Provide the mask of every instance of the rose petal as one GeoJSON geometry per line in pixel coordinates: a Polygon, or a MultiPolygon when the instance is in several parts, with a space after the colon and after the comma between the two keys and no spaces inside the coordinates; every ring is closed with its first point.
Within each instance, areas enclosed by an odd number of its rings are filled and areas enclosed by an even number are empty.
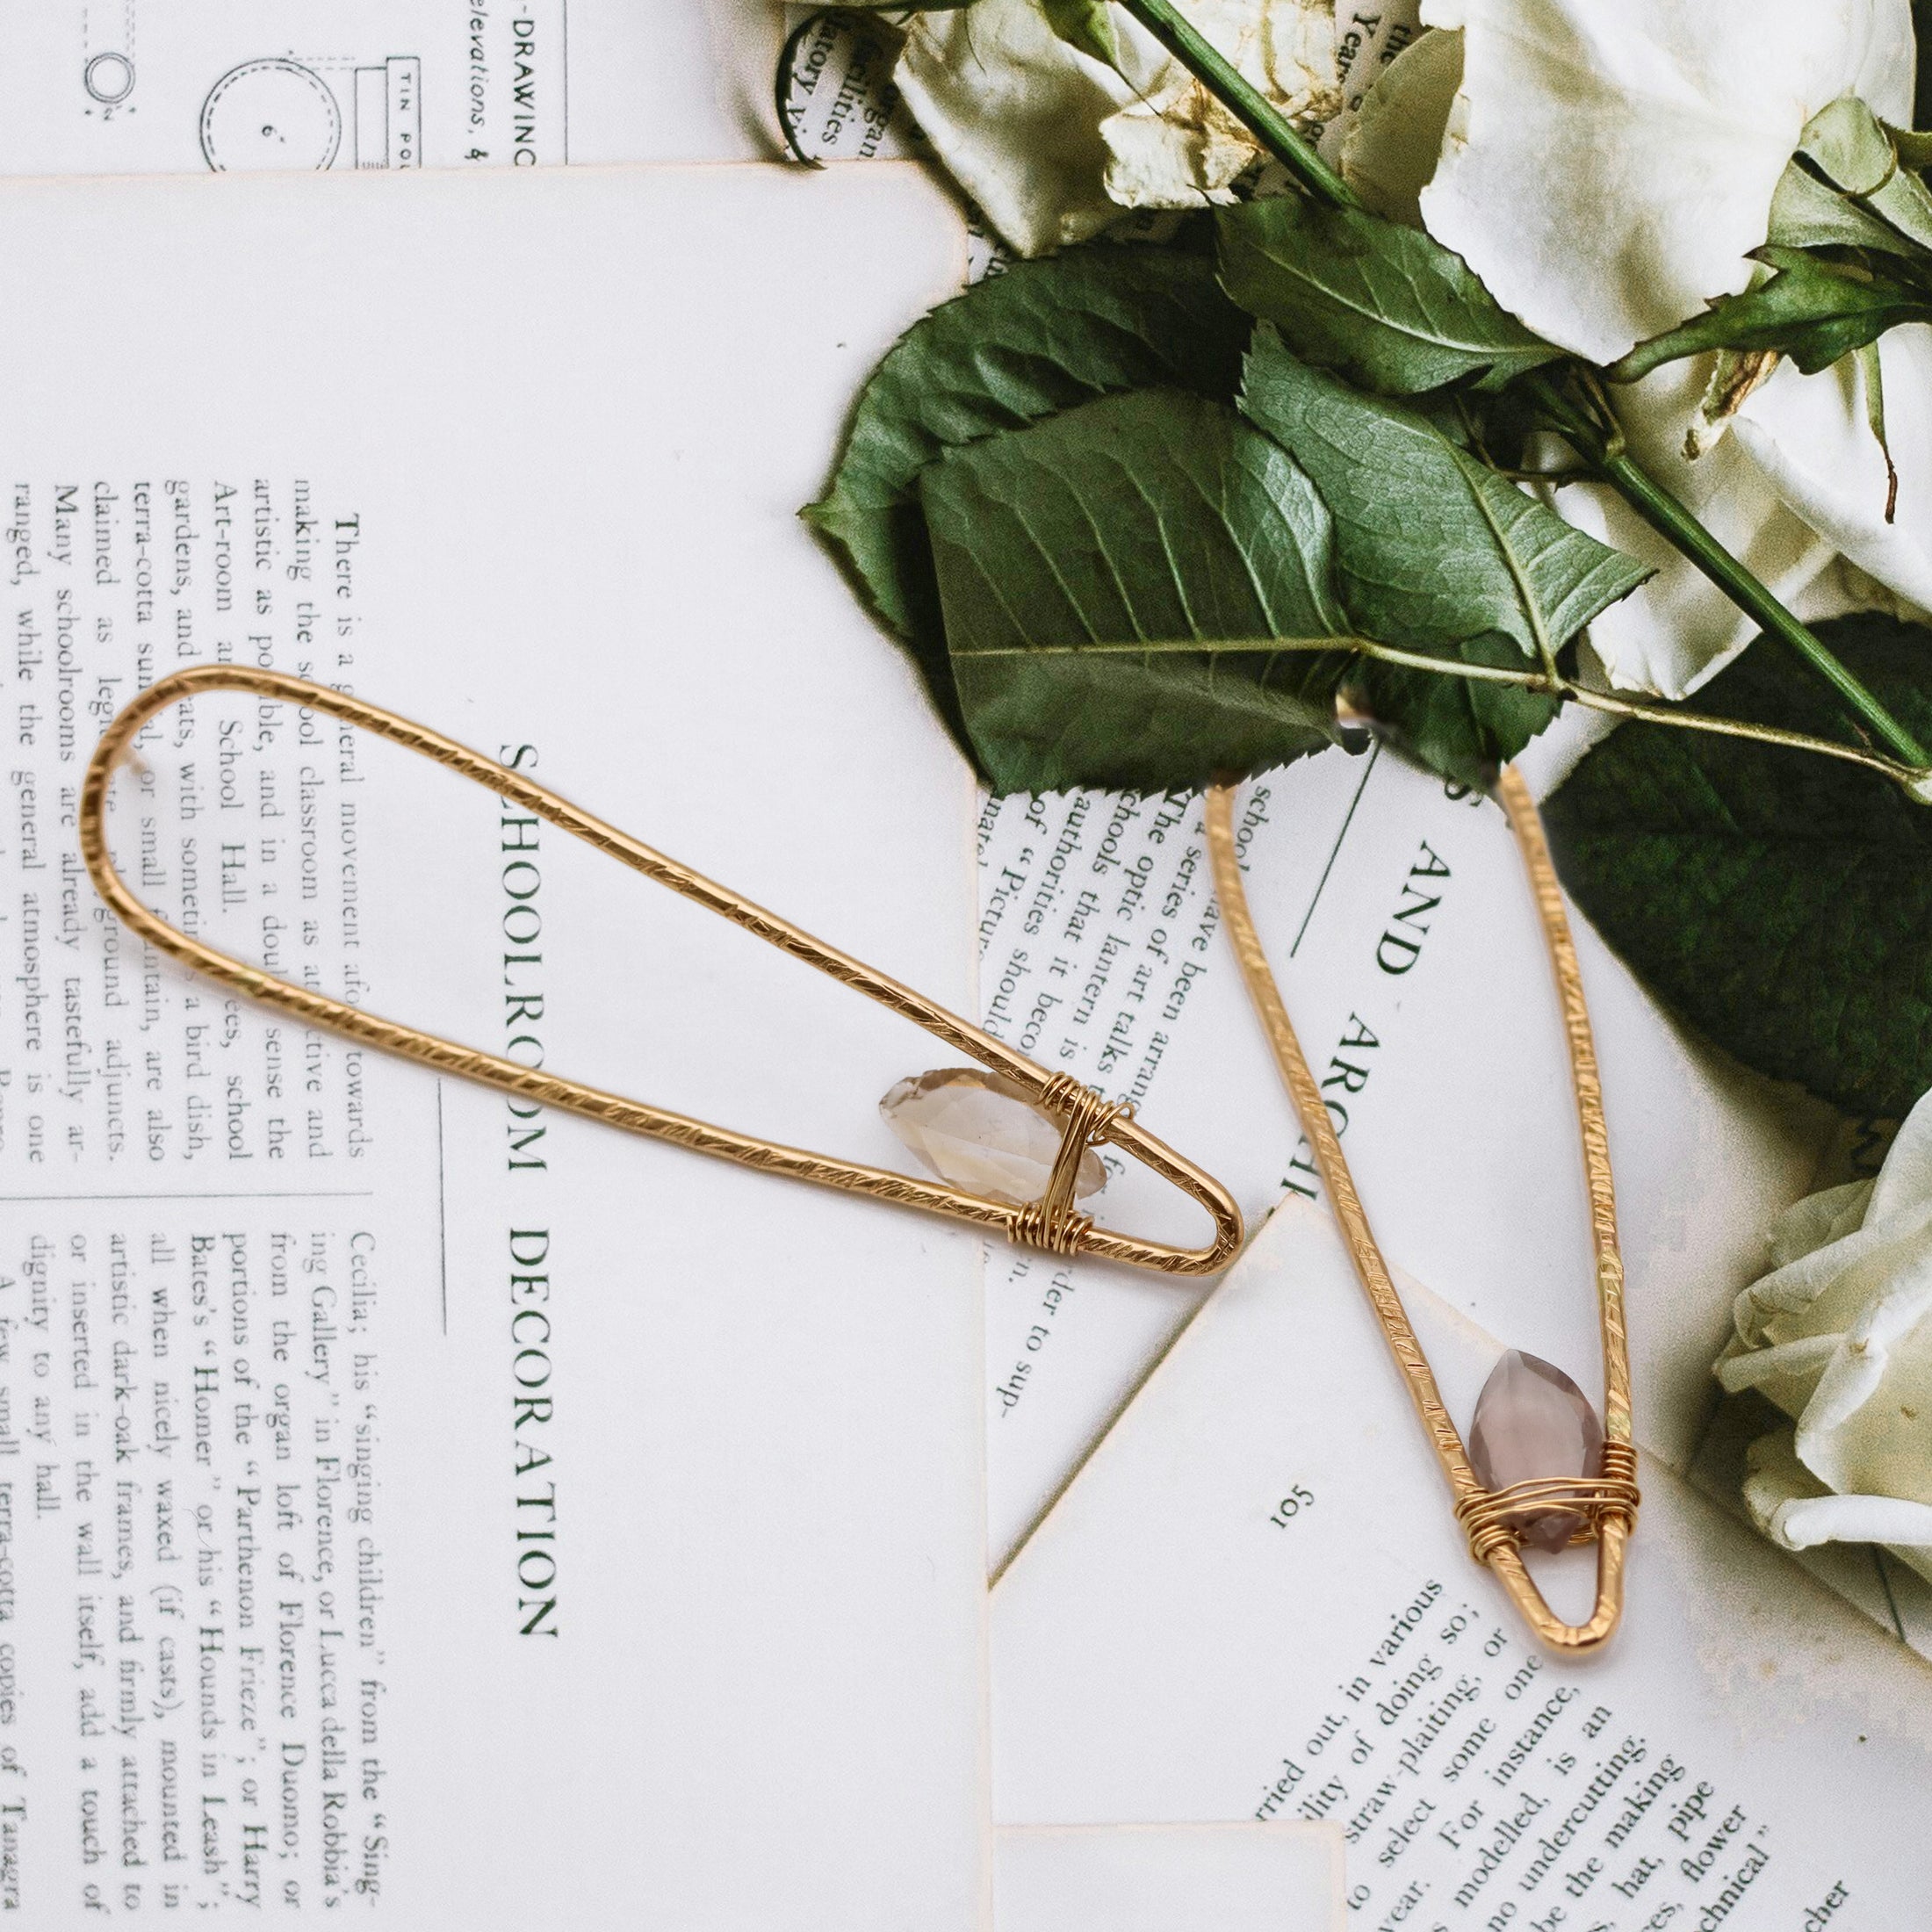
{"type": "Polygon", "coordinates": [[[1804,1198],[1781,1215],[1770,1230],[1770,1247],[1773,1270],[1778,1270],[1858,1229],[1864,1221],[1873,1195],[1873,1183],[1868,1180],[1845,1183],[1804,1198]]]}
{"type": "Polygon", "coordinates": [[[1182,70],[1183,85],[1165,89],[1144,104],[1138,103],[1109,118],[1100,130],[1109,155],[1104,180],[1109,198],[1121,207],[1185,209],[1234,200],[1232,184],[1254,158],[1256,150],[1241,126],[1182,70]]]}
{"type": "Polygon", "coordinates": [[[1813,1198],[1806,1238],[1839,1229],[1745,1291],[1737,1304],[1737,1337],[1714,1366],[1726,1389],[1755,1388],[1796,1415],[1795,1432],[1765,1438],[1752,1447],[1745,1500],[1765,1532],[1794,1549],[1825,1540],[1874,1540],[1907,1551],[1932,1546],[1932,1096],[1927,1096],[1904,1122],[1857,1224],[1849,1226],[1864,1190],[1839,1188],[1813,1198]]]}
{"type": "Polygon", "coordinates": [[[1831,1542],[1881,1542],[1918,1573],[1932,1577],[1932,1553],[1927,1546],[1932,1527],[1932,1507],[1908,1500],[1860,1493],[1839,1496],[1821,1492],[1822,1487],[1798,1460],[1789,1431],[1753,1441],[1748,1451],[1748,1475],[1742,1486],[1743,1501],[1758,1528],[1782,1548],[1800,1550],[1831,1542]]]}
{"type": "Polygon", "coordinates": [[[1897,1131],[1872,1189],[1866,1218],[1880,1223],[1919,1209],[1932,1200],[1932,1105],[1922,1102],[1913,1108],[1897,1131]]]}
{"type": "Polygon", "coordinates": [[[1129,83],[1103,64],[1073,50],[1053,33],[1035,0],[976,0],[972,6],[913,16],[895,76],[909,110],[949,171],[1011,246],[1027,256],[1089,237],[1119,215],[1104,189],[1108,152],[1099,133],[1100,124],[1134,97],[1129,83]]]}
{"type": "Polygon", "coordinates": [[[1875,1491],[1932,1504],[1932,1256],[1922,1241],[1916,1251],[1886,1279],[1824,1373],[1798,1422],[1797,1451],[1803,1461],[1836,1492],[1875,1491]]]}
{"type": "Polygon", "coordinates": [[[1727,1393],[1758,1388],[1773,1380],[1794,1377],[1813,1384],[1838,1349],[1841,1337],[1835,1334],[1812,1336],[1768,1348],[1748,1350],[1725,1359],[1718,1365],[1718,1378],[1727,1393]]]}
{"type": "Polygon", "coordinates": [[[1900,1499],[1856,1494],[1783,1500],[1770,1512],[1766,1532],[1783,1547],[1797,1551],[1831,1542],[1878,1543],[1894,1546],[1932,1547],[1932,1506],[1900,1499]]]}
{"type": "Polygon", "coordinates": [[[1741,1339],[1755,1346],[1779,1344],[1808,1335],[1853,1330],[1863,1308],[1902,1272],[1916,1266],[1916,1257],[1932,1253],[1932,1200],[1920,1200],[1883,1219],[1871,1218],[1837,1240],[1765,1275],[1741,1294],[1734,1304],[1735,1328],[1741,1339]]]}
{"type": "MultiPolygon", "coordinates": [[[[973,5],[913,16],[895,76],[910,111],[945,164],[1011,246],[1028,256],[1092,236],[1127,208],[1186,208],[1229,198],[1231,184],[1259,151],[1244,127],[1134,21],[1115,11],[1121,72],[1074,50],[1053,34],[1037,0],[974,0],[973,5]]],[[[1182,0],[1193,23],[1290,119],[1319,118],[1340,105],[1334,73],[1333,15],[1326,0],[1182,0]]]]}
{"type": "MultiPolygon", "coordinates": [[[[1756,629],[1715,586],[1605,488],[1568,487],[1556,493],[1555,508],[1590,533],[1654,565],[1658,574],[1634,595],[1600,616],[1592,628],[1591,644],[1612,683],[1627,689],[1680,697],[1714,674],[1756,629]]],[[[1696,509],[1723,539],[1788,599],[1800,596],[1827,569],[1830,547],[1786,508],[1759,468],[1733,453],[1709,451],[1693,466],[1684,456],[1684,426],[1703,394],[1708,358],[1668,369],[1617,395],[1627,438],[1641,463],[1696,509]]],[[[1369,204],[1392,219],[1420,222],[1419,196],[1430,180],[1459,98],[1464,36],[1453,29],[1431,29],[1395,60],[1371,90],[1341,153],[1344,173],[1369,204]]]]}
{"type": "Polygon", "coordinates": [[[1863,373],[1850,358],[1807,378],[1788,364],[1745,402],[1734,422],[1733,434],[1789,508],[1857,566],[1914,606],[1932,608],[1932,328],[1915,323],[1890,331],[1879,342],[1887,438],[1899,479],[1895,521],[1885,521],[1888,480],[1883,452],[1866,420],[1863,373]]]}
{"type": "Polygon", "coordinates": [[[1747,1475],[1742,1486],[1742,1497],[1756,1527],[1770,1536],[1780,1509],[1795,1498],[1813,1498],[1824,1493],[1822,1485],[1797,1460],[1791,1432],[1787,1429],[1760,1437],[1749,1443],[1746,1453],[1747,1475]]]}
{"type": "MultiPolygon", "coordinates": [[[[1105,184],[1112,198],[1124,206],[1177,209],[1232,199],[1232,183],[1261,152],[1244,124],[1211,95],[1179,61],[1170,61],[1136,99],[1102,125],[1101,133],[1111,155],[1105,184]]],[[[1329,0],[1192,0],[1185,7],[1192,23],[1291,120],[1321,119],[1337,111],[1333,14],[1329,0]]]]}
{"type": "Polygon", "coordinates": [[[1417,228],[1423,226],[1419,197],[1435,172],[1447,126],[1462,82],[1462,35],[1455,31],[1431,29],[1405,48],[1377,79],[1363,100],[1357,120],[1342,145],[1341,163],[1344,177],[1368,206],[1389,219],[1417,228]]]}
{"type": "Polygon", "coordinates": [[[1465,256],[1500,300],[1546,337],[1603,364],[1698,312],[1714,296],[1742,290],[1751,271],[1746,255],[1764,242],[1771,194],[1807,119],[1843,92],[1856,91],[1885,119],[1909,120],[1914,56],[1907,0],[1426,0],[1424,19],[1465,32],[1461,108],[1420,207],[1431,233],[1465,256]]]}

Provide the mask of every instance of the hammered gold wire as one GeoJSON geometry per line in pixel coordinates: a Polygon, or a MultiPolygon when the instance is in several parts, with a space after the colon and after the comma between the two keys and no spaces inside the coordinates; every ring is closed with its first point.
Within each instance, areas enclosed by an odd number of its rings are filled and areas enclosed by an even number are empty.
{"type": "Polygon", "coordinates": [[[1504,767],[1497,790],[1525,865],[1559,993],[1582,1141],[1599,1307],[1605,1393],[1601,1474],[1594,1479],[1539,1481],[1490,1493],[1477,1478],[1374,1238],[1318,1084],[1302,1053],[1249,911],[1233,831],[1234,786],[1216,783],[1207,794],[1206,825],[1220,906],[1247,989],[1309,1143],[1357,1272],[1446,1480],[1474,1559],[1490,1568],[1536,1636],[1555,1651],[1579,1654],[1600,1647],[1614,1632],[1621,1614],[1626,1552],[1639,1504],[1623,1297],[1623,1274],[1602,1092],[1587,1006],[1561,891],[1536,807],[1520,775],[1504,767]],[[1556,1506],[1574,1510],[1581,1524],[1574,1539],[1597,1542],[1597,1597],[1591,1616],[1582,1625],[1568,1625],[1553,1611],[1526,1568],[1520,1549],[1525,1522],[1556,1506]]]}
{"type": "Polygon", "coordinates": [[[1108,1102],[1063,1072],[1050,1072],[929,999],[578,808],[533,781],[437,732],[354,696],[270,669],[204,664],[176,671],[141,693],[105,727],[88,768],[78,812],[80,849],[97,890],[126,926],[158,949],[237,993],[317,1027],[448,1074],[747,1167],[966,1222],[1057,1254],[1086,1255],[1186,1277],[1218,1272],[1238,1251],[1244,1229],[1236,1202],[1220,1183],[1136,1124],[1130,1109],[1108,1102]],[[1063,1123],[1063,1141],[1048,1187],[1039,1200],[1016,1206],[911,1176],[836,1159],[706,1123],[471,1048],[367,1012],[244,963],[178,930],[141,903],[114,869],[105,820],[111,779],[146,723],[173,704],[213,691],[240,692],[319,711],[421,754],[494,792],[909,1020],[1013,1084],[1063,1123]],[[1112,1143],[1200,1204],[1214,1223],[1211,1243],[1187,1250],[1101,1228],[1072,1208],[1072,1188],[1082,1152],[1099,1143],[1112,1143]]]}

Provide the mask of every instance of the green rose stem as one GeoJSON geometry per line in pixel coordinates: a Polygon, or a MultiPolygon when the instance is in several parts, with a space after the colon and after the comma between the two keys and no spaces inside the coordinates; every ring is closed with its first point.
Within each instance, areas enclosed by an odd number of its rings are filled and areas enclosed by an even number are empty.
{"type": "MultiPolygon", "coordinates": [[[[1899,762],[1869,748],[1798,732],[1693,711],[1683,706],[1638,703],[1584,685],[1557,672],[1521,670],[1478,663],[1450,664],[1440,659],[1359,637],[1307,638],[1273,638],[1254,640],[1255,655],[1282,652],[1323,655],[1342,647],[1363,657],[1414,670],[1458,676],[1471,681],[1505,684],[1626,719],[1805,751],[1871,770],[1898,783],[1919,802],[1928,803],[1925,770],[1899,762]]],[[[1200,645],[1191,641],[1171,646],[1130,645],[1080,646],[1083,654],[1115,652],[1145,657],[1150,650],[1171,649],[1179,652],[1198,653],[1200,645]]]]}
{"type": "MultiPolygon", "coordinates": [[[[1900,759],[1919,772],[1932,766],[1932,757],[1825,645],[1720,544],[1689,509],[1623,451],[1615,437],[1567,400],[1553,378],[1532,376],[1528,385],[1545,413],[1598,477],[1619,493],[1642,519],[1674,546],[1768,631],[1779,637],[1832,686],[1850,710],[1900,759]]],[[[1331,205],[1360,208],[1364,205],[1339,173],[1325,162],[1284,117],[1169,0],[1118,0],[1118,4],[1241,119],[1259,143],[1311,196],[1331,205]]]]}
{"type": "Polygon", "coordinates": [[[1539,371],[1525,378],[1525,387],[1546,416],[1600,478],[1611,484],[1652,528],[1671,543],[1767,631],[1780,638],[1834,688],[1842,700],[1901,761],[1921,769],[1931,762],[1921,747],[1809,628],[1729,552],[1683,506],[1618,447],[1617,437],[1574,405],[1555,380],[1539,371]]]}
{"type": "Polygon", "coordinates": [[[1119,4],[1244,122],[1259,143],[1314,196],[1337,205],[1359,205],[1359,198],[1341,175],[1317,155],[1258,89],[1255,88],[1169,0],[1119,0],[1119,4]]]}

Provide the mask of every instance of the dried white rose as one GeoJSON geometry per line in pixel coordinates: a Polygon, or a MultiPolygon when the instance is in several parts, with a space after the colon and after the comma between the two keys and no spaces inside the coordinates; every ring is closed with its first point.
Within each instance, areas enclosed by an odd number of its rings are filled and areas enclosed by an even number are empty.
{"type": "MultiPolygon", "coordinates": [[[[1693,462],[1685,456],[1683,428],[1704,394],[1711,357],[1669,364],[1616,395],[1632,452],[1649,473],[1676,494],[1748,567],[1786,602],[1802,602],[1829,570],[1833,545],[1789,508],[1748,447],[1721,440],[1693,462]]],[[[1598,615],[1590,640],[1607,676],[1621,688],[1679,697],[1711,674],[1754,635],[1756,626],[1710,580],[1643,523],[1615,492],[1600,486],[1571,483],[1555,493],[1554,505],[1572,523],[1654,566],[1656,573],[1637,592],[1598,615]]],[[[1441,159],[1458,149],[1468,103],[1462,86],[1464,34],[1440,27],[1426,32],[1399,55],[1372,88],[1342,151],[1343,172],[1368,204],[1387,216],[1421,227],[1423,198],[1441,159]]]]}
{"type": "MultiPolygon", "coordinates": [[[[1379,79],[1344,150],[1344,170],[1370,204],[1394,218],[1417,220],[1471,259],[1496,293],[1542,332],[1603,359],[1703,308],[1706,297],[1741,286],[1749,271],[1741,249],[1763,241],[1772,191],[1809,112],[1854,84],[1882,115],[1908,119],[1914,56],[1905,0],[1837,0],[1799,7],[1721,0],[1694,9],[1655,0],[1611,10],[1561,0],[1427,0],[1426,17],[1468,22],[1425,34],[1379,79]],[[1726,63],[1714,33],[1739,44],[1781,34],[1777,46],[1726,63]]],[[[1730,415],[1705,413],[1714,357],[1676,363],[1613,394],[1633,454],[1777,595],[1812,620],[1849,607],[1840,552],[1907,606],[1932,603],[1932,329],[1895,329],[1882,343],[1886,409],[1900,482],[1895,522],[1885,522],[1888,479],[1852,364],[1806,378],[1787,364],[1760,371],[1730,415]]],[[[1605,487],[1567,486],[1555,506],[1579,527],[1656,566],[1654,578],[1594,623],[1590,639],[1609,678],[1620,688],[1679,699],[1709,679],[1755,634],[1756,625],[1605,487]]]]}
{"type": "MultiPolygon", "coordinates": [[[[1128,15],[1114,11],[1121,61],[1118,72],[1057,39],[1036,0],[974,0],[974,4],[913,17],[896,75],[909,109],[948,168],[1012,247],[1028,256],[1093,235],[1127,208],[1189,208],[1232,198],[1232,184],[1258,153],[1247,131],[1128,15]]],[[[1331,0],[1181,0],[1193,24],[1291,119],[1321,119],[1337,108],[1331,0]]]]}
{"type": "Polygon", "coordinates": [[[1547,339],[1604,364],[1748,283],[1748,253],[1765,241],[1772,195],[1808,119],[1842,94],[1856,93],[1893,123],[1910,120],[1914,47],[1907,0],[1424,0],[1424,20],[1464,32],[1461,109],[1421,206],[1431,232],[1469,261],[1499,299],[1547,339]]]}
{"type": "Polygon", "coordinates": [[[915,16],[907,34],[895,76],[910,112],[951,173],[1009,245],[1028,256],[1090,237],[1120,213],[1103,188],[1108,154],[1099,128],[1134,97],[1123,76],[1060,40],[1048,24],[1036,0],[977,0],[971,6],[915,16]]]}
{"type": "Polygon", "coordinates": [[[1793,1550],[1835,1541],[1881,1543],[1932,1579],[1932,1095],[1920,1101],[1902,1127],[1876,1181],[1833,1188],[1800,1202],[1782,1217],[1772,1235],[1772,1271],[1739,1296],[1735,1308],[1736,1338],[1715,1366],[1727,1391],[1756,1388],[1794,1418],[1796,1425],[1755,1445],[1744,1496],[1760,1526],[1777,1542],[1793,1550]]]}
{"type": "Polygon", "coordinates": [[[1457,103],[1462,78],[1462,35],[1453,30],[1425,31],[1403,48],[1373,83],[1341,147],[1343,174],[1369,208],[1388,219],[1418,229],[1424,226],[1418,198],[1436,171],[1449,120],[1457,103]]]}
{"type": "MultiPolygon", "coordinates": [[[[1259,153],[1250,132],[1178,61],[1169,59],[1156,83],[1100,128],[1111,155],[1105,184],[1111,198],[1124,206],[1175,209],[1231,198],[1232,184],[1259,153]]],[[[1333,11],[1329,0],[1183,0],[1193,25],[1293,121],[1325,120],[1342,105],[1336,77],[1333,11]]]]}

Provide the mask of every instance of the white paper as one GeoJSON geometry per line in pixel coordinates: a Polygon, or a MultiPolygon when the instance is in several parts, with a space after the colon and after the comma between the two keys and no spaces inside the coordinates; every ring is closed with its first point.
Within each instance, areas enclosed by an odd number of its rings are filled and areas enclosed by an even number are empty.
{"type": "MultiPolygon", "coordinates": [[[[1499,1925],[1613,1932],[1668,1927],[1898,1927],[1916,1922],[1932,1865],[1920,1813],[1932,1755],[1932,1683],[1923,1665],[1647,1457],[1624,1626],[1605,1654],[1578,1663],[1545,1654],[1468,1556],[1432,1457],[1333,1227],[1319,1208],[1290,1203],[1186,1334],[994,1593],[994,1806],[1000,1820],[1306,1818],[1340,1822],[1346,1838],[1352,1925],[1461,1932],[1499,1925]]],[[[1498,1347],[1424,1290],[1404,1289],[1452,1411],[1462,1424],[1498,1347]]],[[[1559,1608],[1587,1604],[1589,1552],[1564,1557],[1559,1608]]]]}
{"type": "Polygon", "coordinates": [[[1338,1932],[1344,1922],[1340,1832],[1330,1825],[1274,1825],[1010,1827],[995,1834],[993,1919],[998,1932],[1186,1932],[1186,1928],[1211,1927],[1214,1932],[1338,1932]]]}
{"type": "Polygon", "coordinates": [[[782,8],[768,0],[684,0],[639,6],[624,0],[518,0],[515,5],[431,4],[431,0],[4,0],[0,17],[7,47],[11,110],[0,133],[0,173],[140,172],[257,168],[353,169],[767,158],[775,152],[770,82],[785,26],[782,8]]]}
{"type": "MultiPolygon", "coordinates": [[[[162,966],[106,919],[74,859],[74,789],[99,723],[139,685],[177,663],[222,656],[304,670],[437,724],[949,1004],[970,998],[970,804],[964,772],[794,514],[816,488],[852,392],[899,328],[958,281],[962,234],[945,201],[912,169],[811,177],[765,169],[460,172],[9,184],[0,211],[23,372],[10,408],[0,985],[0,1898],[51,1932],[109,1915],[355,1910],[399,1928],[977,1926],[984,1897],[978,1244],[967,1232],[621,1135],[306,1035],[162,966]]],[[[118,797],[114,837],[129,879],[210,931],[388,1013],[697,1115],[864,1161],[894,1162],[876,1099],[930,1044],[847,991],[427,764],[284,708],[208,701],[160,721],[118,797]]]]}

